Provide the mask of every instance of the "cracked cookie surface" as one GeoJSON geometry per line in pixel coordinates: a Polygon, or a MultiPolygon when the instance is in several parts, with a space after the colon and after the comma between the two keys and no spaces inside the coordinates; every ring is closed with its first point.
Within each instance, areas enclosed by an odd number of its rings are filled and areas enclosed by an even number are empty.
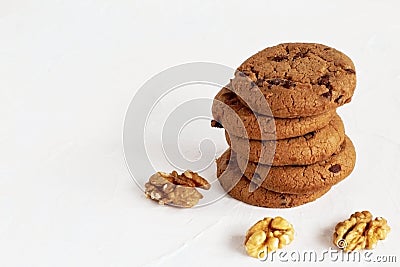
{"type": "Polygon", "coordinates": [[[217,164],[217,176],[220,183],[224,190],[228,192],[229,195],[238,200],[254,206],[257,206],[271,208],[289,208],[305,204],[314,201],[328,192],[330,188],[305,194],[290,194],[280,193],[268,190],[262,187],[252,190],[251,182],[247,178],[243,177],[239,168],[235,162],[229,161],[229,157],[224,154],[229,152],[227,150],[221,157],[216,160],[217,164]]]}
{"type": "Polygon", "coordinates": [[[356,156],[355,149],[350,139],[346,136],[345,140],[342,144],[337,152],[332,155],[329,159],[311,165],[301,166],[290,166],[278,167],[259,164],[252,162],[247,162],[246,159],[237,154],[233,155],[236,159],[239,167],[246,178],[253,181],[266,189],[279,192],[294,194],[300,194],[317,191],[330,187],[338,183],[350,175],[354,168],[356,156]]]}
{"type": "Polygon", "coordinates": [[[292,118],[317,115],[336,108],[351,101],[356,85],[356,74],[354,65],[350,58],[338,50],[321,44],[307,43],[285,43],[264,49],[252,56],[239,66],[232,81],[232,88],[251,109],[258,113],[283,118],[292,118]]]}
{"type": "Polygon", "coordinates": [[[302,136],[274,141],[264,141],[241,138],[225,132],[225,136],[228,143],[232,150],[245,157],[248,157],[249,161],[276,166],[293,165],[309,165],[321,161],[326,160],[337,151],[344,140],[345,136],[343,123],[339,116],[335,115],[328,125],[320,129],[302,136]]]}
{"type": "Polygon", "coordinates": [[[251,109],[244,105],[236,94],[230,90],[228,84],[227,88],[223,88],[216,96],[213,102],[212,111],[214,119],[218,122],[230,133],[236,136],[247,137],[248,139],[261,140],[267,140],[284,139],[304,135],[308,133],[324,127],[328,124],[336,113],[335,111],[330,111],[319,115],[289,119],[275,118],[269,116],[261,115],[252,112],[251,109]]]}

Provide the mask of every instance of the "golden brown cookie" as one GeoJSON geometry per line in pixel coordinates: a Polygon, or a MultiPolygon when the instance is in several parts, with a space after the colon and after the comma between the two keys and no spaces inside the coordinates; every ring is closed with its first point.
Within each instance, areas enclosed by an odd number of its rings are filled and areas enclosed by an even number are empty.
{"type": "Polygon", "coordinates": [[[321,44],[309,43],[286,43],[264,49],[252,56],[239,66],[232,81],[233,89],[254,112],[281,118],[292,118],[317,115],[335,109],[340,106],[351,101],[356,85],[355,67],[351,59],[341,52],[333,48],[321,44]]]}
{"type": "Polygon", "coordinates": [[[252,190],[254,187],[250,186],[251,182],[247,178],[243,177],[235,161],[229,161],[229,155],[225,155],[230,151],[226,151],[221,157],[217,159],[217,176],[220,183],[224,190],[228,192],[229,195],[238,200],[251,205],[270,208],[289,208],[305,204],[314,201],[329,191],[329,188],[323,190],[305,194],[290,194],[280,193],[268,190],[262,187],[252,190]]]}
{"type": "Polygon", "coordinates": [[[212,108],[213,117],[217,121],[230,133],[236,136],[257,140],[276,140],[289,138],[304,135],[308,133],[324,127],[328,124],[336,113],[335,110],[314,116],[289,119],[275,118],[254,113],[240,101],[238,96],[228,88],[223,88],[215,97],[212,108]]]}
{"type": "Polygon", "coordinates": [[[354,168],[356,156],[355,149],[350,139],[347,136],[337,152],[332,155],[329,159],[311,165],[301,166],[271,166],[260,164],[253,162],[247,162],[245,158],[235,154],[238,165],[245,177],[267,189],[278,192],[294,194],[301,194],[318,191],[332,186],[338,183],[350,175],[354,168]]]}
{"type": "Polygon", "coordinates": [[[343,123],[339,116],[335,115],[328,125],[323,128],[307,134],[303,136],[273,141],[268,141],[250,140],[242,138],[226,133],[227,142],[236,153],[245,157],[248,155],[249,161],[276,166],[293,165],[307,165],[326,160],[339,149],[340,144],[344,141],[345,136],[343,123]]]}

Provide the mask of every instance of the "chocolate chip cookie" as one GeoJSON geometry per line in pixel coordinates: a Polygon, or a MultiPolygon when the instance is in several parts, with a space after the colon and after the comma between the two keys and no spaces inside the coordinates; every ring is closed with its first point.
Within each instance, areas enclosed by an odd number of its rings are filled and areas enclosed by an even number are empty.
{"type": "Polygon", "coordinates": [[[354,147],[350,139],[346,137],[344,142],[340,146],[339,150],[328,159],[311,165],[301,166],[290,166],[278,167],[259,164],[252,162],[248,162],[241,156],[235,154],[238,165],[245,177],[267,189],[278,192],[294,194],[301,194],[318,191],[328,188],[336,184],[350,175],[354,168],[356,156],[354,147]]]}
{"type": "Polygon", "coordinates": [[[229,161],[229,151],[226,151],[221,157],[217,159],[217,176],[220,183],[224,190],[228,192],[229,195],[238,200],[251,205],[270,208],[288,208],[302,205],[317,199],[329,191],[330,187],[323,190],[305,194],[290,194],[280,193],[268,190],[262,187],[259,187],[253,191],[252,183],[247,178],[243,177],[236,163],[236,162],[229,161]]]}
{"type": "Polygon", "coordinates": [[[228,85],[227,88],[223,88],[215,97],[212,108],[213,117],[220,125],[216,125],[224,128],[230,133],[236,136],[245,137],[256,140],[269,140],[284,139],[304,135],[326,126],[337,112],[331,111],[314,116],[289,119],[275,118],[254,113],[245,105],[240,101],[238,96],[232,91],[228,89],[230,85],[228,85]]]}
{"type": "Polygon", "coordinates": [[[293,165],[307,165],[326,160],[337,151],[340,145],[344,140],[345,136],[343,123],[339,116],[335,115],[328,125],[323,128],[307,134],[303,136],[273,141],[268,141],[250,140],[232,135],[227,133],[225,135],[228,143],[235,152],[245,157],[248,156],[249,161],[276,166],[293,165]]]}
{"type": "Polygon", "coordinates": [[[334,109],[351,101],[356,85],[355,67],[351,59],[341,52],[333,48],[321,44],[309,43],[286,43],[267,48],[252,56],[239,66],[232,81],[232,88],[253,111],[262,114],[282,118],[292,118],[317,115],[334,109]]]}

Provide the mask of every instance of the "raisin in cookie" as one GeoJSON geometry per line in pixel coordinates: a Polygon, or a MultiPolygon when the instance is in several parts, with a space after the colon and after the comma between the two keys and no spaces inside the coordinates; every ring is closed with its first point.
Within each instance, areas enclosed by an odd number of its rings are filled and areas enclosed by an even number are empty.
{"type": "Polygon", "coordinates": [[[245,105],[241,102],[236,94],[230,90],[228,84],[227,88],[223,88],[216,96],[213,102],[212,111],[214,119],[220,124],[219,127],[223,127],[230,133],[236,136],[257,140],[269,140],[284,139],[304,135],[326,126],[332,119],[336,112],[333,110],[319,115],[289,119],[275,118],[269,116],[261,115],[254,113],[245,105]]]}
{"type": "Polygon", "coordinates": [[[351,59],[341,52],[335,49],[321,44],[307,43],[286,43],[267,48],[252,56],[239,66],[232,81],[232,88],[254,112],[281,118],[292,118],[317,115],[336,108],[351,101],[356,85],[355,67],[351,59]]]}

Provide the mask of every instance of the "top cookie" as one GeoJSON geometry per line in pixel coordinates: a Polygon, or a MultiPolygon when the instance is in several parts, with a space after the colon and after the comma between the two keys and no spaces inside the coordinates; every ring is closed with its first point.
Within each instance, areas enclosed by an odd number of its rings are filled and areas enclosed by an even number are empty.
{"type": "Polygon", "coordinates": [[[317,115],[334,109],[346,103],[350,102],[356,85],[355,67],[351,59],[341,52],[335,49],[321,44],[307,43],[286,43],[262,50],[248,59],[238,68],[232,81],[233,89],[252,110],[258,113],[283,118],[293,118],[317,115]]]}

